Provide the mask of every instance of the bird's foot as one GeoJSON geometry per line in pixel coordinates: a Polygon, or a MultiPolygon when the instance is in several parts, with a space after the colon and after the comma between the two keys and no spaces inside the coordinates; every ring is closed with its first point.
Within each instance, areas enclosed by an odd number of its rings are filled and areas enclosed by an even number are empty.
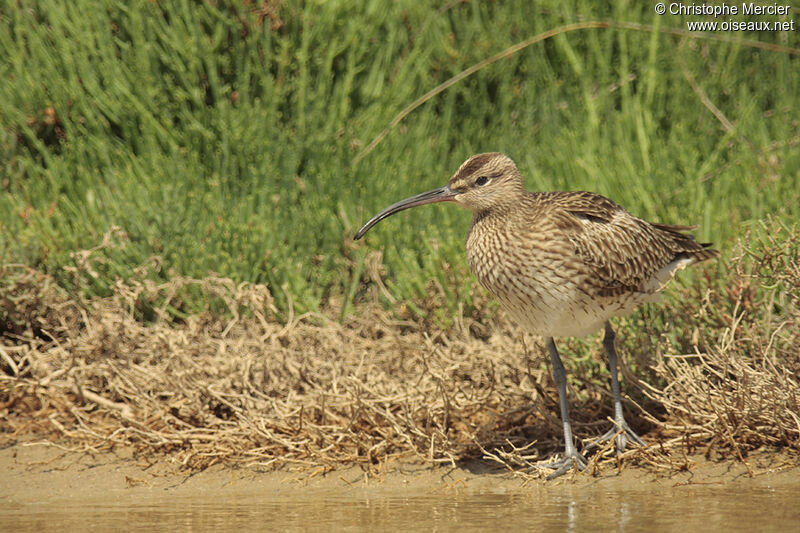
{"type": "Polygon", "coordinates": [[[621,455],[625,450],[629,443],[632,443],[639,446],[645,446],[645,442],[632,430],[624,419],[615,421],[615,425],[605,433],[588,444],[587,449],[595,448],[606,442],[614,439],[616,443],[617,455],[621,455]]]}
{"type": "Polygon", "coordinates": [[[547,475],[546,479],[551,480],[564,474],[569,471],[575,466],[580,472],[585,469],[587,465],[586,459],[578,452],[574,448],[565,452],[565,456],[561,459],[548,462],[541,464],[534,465],[531,469],[541,470],[542,469],[551,469],[554,471],[547,475]]]}

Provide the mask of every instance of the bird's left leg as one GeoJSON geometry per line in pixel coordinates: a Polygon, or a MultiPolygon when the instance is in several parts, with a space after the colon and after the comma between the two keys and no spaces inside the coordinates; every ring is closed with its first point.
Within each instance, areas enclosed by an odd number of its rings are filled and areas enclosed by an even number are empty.
{"type": "Polygon", "coordinates": [[[587,464],[585,458],[575,448],[568,408],[566,384],[566,372],[552,336],[546,339],[547,348],[550,354],[553,367],[553,376],[558,389],[560,410],[562,419],[565,447],[564,458],[534,466],[534,468],[545,468],[555,470],[547,476],[548,481],[563,474],[576,467],[580,470],[584,470],[587,464]]]}
{"type": "Polygon", "coordinates": [[[638,445],[642,446],[646,443],[629,427],[624,417],[622,406],[617,370],[617,355],[615,347],[615,333],[609,321],[605,323],[605,333],[603,341],[604,348],[608,359],[611,379],[614,407],[614,416],[615,426],[603,435],[596,439],[592,444],[595,446],[599,443],[606,442],[612,439],[616,438],[617,454],[623,453],[628,443],[632,442],[638,445]]]}

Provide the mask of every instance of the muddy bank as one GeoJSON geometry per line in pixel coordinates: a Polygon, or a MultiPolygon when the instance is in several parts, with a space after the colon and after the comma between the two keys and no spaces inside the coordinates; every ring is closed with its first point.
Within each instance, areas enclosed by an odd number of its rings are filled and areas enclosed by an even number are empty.
{"type": "Polygon", "coordinates": [[[694,455],[686,459],[686,470],[658,473],[645,467],[628,465],[621,472],[608,467],[595,474],[569,474],[551,482],[502,471],[490,463],[474,460],[456,468],[397,462],[385,463],[380,471],[366,471],[359,467],[341,468],[323,473],[318,469],[290,467],[270,469],[219,464],[193,474],[164,458],[154,463],[132,457],[130,450],[113,453],[65,453],[50,446],[20,444],[0,450],[0,468],[4,474],[0,488],[0,530],[22,532],[93,530],[101,531],[230,530],[313,531],[536,531],[751,531],[755,523],[761,531],[791,531],[800,519],[800,471],[792,457],[767,452],[750,455],[747,466],[729,461],[715,462],[694,455]]]}
{"type": "Polygon", "coordinates": [[[5,509],[20,505],[80,501],[88,503],[123,498],[127,501],[145,500],[167,494],[171,497],[212,498],[216,495],[227,498],[247,494],[284,498],[309,497],[330,495],[355,496],[449,495],[474,492],[559,491],[563,490],[594,491],[654,490],[708,485],[723,488],[734,486],[800,487],[800,471],[796,457],[781,453],[758,452],[748,457],[747,464],[711,461],[699,456],[688,457],[685,470],[659,473],[641,467],[605,468],[594,474],[574,473],[553,481],[546,481],[521,473],[505,472],[486,461],[471,461],[456,467],[442,466],[433,467],[409,462],[387,463],[382,470],[369,472],[357,467],[343,468],[323,473],[320,469],[302,468],[266,469],[255,467],[235,467],[216,465],[199,472],[190,473],[167,461],[149,462],[135,459],[130,449],[112,453],[82,454],[64,451],[52,446],[26,442],[0,449],[0,470],[3,474],[0,498],[5,509]]]}

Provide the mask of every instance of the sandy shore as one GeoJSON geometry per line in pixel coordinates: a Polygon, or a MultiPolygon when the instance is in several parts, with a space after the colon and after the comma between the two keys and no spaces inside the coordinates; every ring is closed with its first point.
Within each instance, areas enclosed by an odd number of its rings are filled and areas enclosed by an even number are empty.
{"type": "Polygon", "coordinates": [[[487,463],[477,462],[456,467],[442,466],[434,467],[408,463],[388,465],[381,472],[369,474],[358,468],[348,468],[325,473],[313,469],[269,471],[255,467],[213,466],[201,472],[187,474],[166,459],[152,463],[135,458],[129,451],[95,454],[67,452],[51,445],[23,442],[0,449],[0,469],[3,473],[0,496],[4,506],[80,501],[93,502],[123,498],[130,501],[144,500],[168,494],[172,497],[212,498],[216,495],[258,494],[289,498],[302,494],[306,495],[335,493],[339,496],[425,494],[447,494],[462,492],[503,492],[547,490],[595,490],[621,491],[646,488],[654,489],[697,485],[768,484],[772,486],[800,486],[800,469],[795,458],[788,455],[763,452],[752,454],[747,460],[747,466],[739,462],[713,462],[698,456],[689,457],[686,471],[654,472],[642,467],[632,466],[621,469],[607,468],[596,474],[577,473],[549,482],[519,474],[499,471],[487,463]]]}

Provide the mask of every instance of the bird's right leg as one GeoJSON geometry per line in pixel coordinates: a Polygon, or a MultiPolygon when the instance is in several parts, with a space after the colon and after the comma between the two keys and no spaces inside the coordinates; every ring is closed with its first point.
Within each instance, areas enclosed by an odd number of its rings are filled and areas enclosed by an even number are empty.
{"type": "Polygon", "coordinates": [[[608,360],[612,387],[615,425],[610,430],[590,444],[587,449],[595,448],[601,443],[615,439],[617,455],[621,455],[625,450],[628,444],[632,443],[639,446],[644,446],[645,444],[641,437],[631,429],[624,417],[620,391],[620,387],[617,373],[618,359],[615,347],[615,340],[616,336],[610,322],[606,322],[603,343],[608,360]]]}
{"type": "Polygon", "coordinates": [[[566,372],[552,337],[546,337],[546,343],[553,366],[553,375],[557,386],[565,444],[565,450],[563,459],[536,466],[555,470],[547,476],[548,481],[567,472],[575,465],[580,471],[586,467],[586,460],[576,449],[574,443],[568,409],[566,385],[566,372]]]}

